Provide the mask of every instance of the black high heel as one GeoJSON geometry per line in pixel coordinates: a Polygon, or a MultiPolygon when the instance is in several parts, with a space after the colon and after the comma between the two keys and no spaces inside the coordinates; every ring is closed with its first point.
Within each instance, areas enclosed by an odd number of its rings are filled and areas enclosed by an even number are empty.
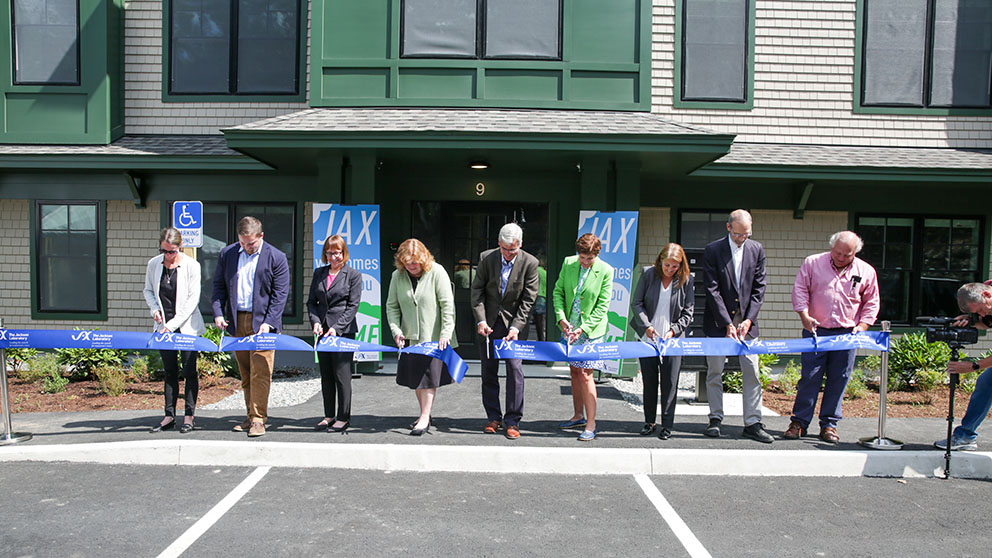
{"type": "MultiPolygon", "coordinates": [[[[410,434],[412,436],[421,436],[426,433],[429,432],[431,424],[431,417],[426,426],[422,429],[412,428],[410,434]]],[[[414,427],[417,425],[414,423],[414,427]]]]}
{"type": "Polygon", "coordinates": [[[332,422],[328,427],[327,430],[329,432],[344,432],[348,429],[350,425],[350,421],[344,421],[344,424],[340,427],[334,427],[332,422]]]}
{"type": "Polygon", "coordinates": [[[184,422],[179,431],[180,434],[186,434],[193,431],[195,426],[193,422],[188,423],[184,422]]]}
{"type": "MultiPolygon", "coordinates": [[[[415,430],[416,426],[419,421],[419,419],[416,419],[407,427],[411,430],[415,430]]],[[[429,420],[428,423],[429,425],[432,421],[432,417],[429,416],[429,420]]]]}
{"type": "Polygon", "coordinates": [[[150,429],[148,433],[157,433],[164,430],[170,430],[174,429],[177,421],[173,420],[168,423],[164,425],[160,424],[150,429]]]}

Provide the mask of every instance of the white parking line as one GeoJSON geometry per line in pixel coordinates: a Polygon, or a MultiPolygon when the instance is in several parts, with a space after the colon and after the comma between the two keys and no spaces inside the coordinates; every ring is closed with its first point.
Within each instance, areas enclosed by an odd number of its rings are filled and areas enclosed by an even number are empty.
{"type": "Polygon", "coordinates": [[[635,474],[634,478],[645,494],[653,504],[692,558],[711,558],[710,554],[702,545],[679,515],[645,474],[635,474]]]}
{"type": "Polygon", "coordinates": [[[160,554],[157,558],[177,558],[185,551],[229,510],[268,473],[271,467],[260,467],[255,470],[216,505],[160,554]]]}

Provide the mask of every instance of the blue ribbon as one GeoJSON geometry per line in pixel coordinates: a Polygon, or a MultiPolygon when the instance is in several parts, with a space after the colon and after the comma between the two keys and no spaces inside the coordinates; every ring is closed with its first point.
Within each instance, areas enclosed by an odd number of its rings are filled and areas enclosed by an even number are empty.
{"type": "Polygon", "coordinates": [[[560,361],[567,360],[566,346],[556,342],[542,342],[498,339],[493,342],[493,353],[495,359],[517,359],[543,361],[560,361]]]}
{"type": "Polygon", "coordinates": [[[0,329],[0,348],[38,348],[42,349],[61,348],[108,349],[130,349],[139,350],[148,348],[151,333],[137,332],[107,331],[91,330],[22,330],[0,329]]]}
{"type": "Polygon", "coordinates": [[[226,337],[221,341],[220,352],[233,351],[255,351],[278,350],[301,351],[314,351],[313,347],[299,338],[288,335],[268,333],[264,333],[243,337],[226,337]]]}
{"type": "Polygon", "coordinates": [[[327,335],[321,338],[316,345],[316,350],[320,352],[396,352],[397,348],[365,342],[344,337],[327,335]]]}
{"type": "Polygon", "coordinates": [[[209,352],[218,352],[219,348],[215,343],[208,339],[201,337],[172,332],[168,333],[157,333],[151,334],[147,344],[147,348],[152,349],[209,352]]]}
{"type": "Polygon", "coordinates": [[[438,349],[437,342],[423,342],[418,344],[405,348],[400,351],[401,355],[405,353],[425,355],[440,360],[447,365],[449,374],[456,383],[461,383],[469,367],[454,350],[450,344],[442,351],[438,349]]]}

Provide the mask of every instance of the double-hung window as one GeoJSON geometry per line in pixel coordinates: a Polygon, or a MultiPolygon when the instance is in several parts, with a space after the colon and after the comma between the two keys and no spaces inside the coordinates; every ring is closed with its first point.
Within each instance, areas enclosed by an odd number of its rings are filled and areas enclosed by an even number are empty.
{"type": "Polygon", "coordinates": [[[83,320],[88,313],[95,317],[106,313],[103,300],[104,282],[103,258],[101,252],[103,241],[103,209],[100,202],[92,201],[68,202],[40,202],[35,202],[33,219],[34,249],[33,257],[35,302],[34,309],[37,318],[60,317],[65,314],[79,314],[83,320]]]}
{"type": "Polygon", "coordinates": [[[297,95],[300,90],[300,64],[301,0],[170,0],[169,5],[169,71],[168,90],[170,95],[297,95]]]}
{"type": "Polygon", "coordinates": [[[561,0],[403,0],[401,30],[402,57],[414,58],[548,59],[561,60],[561,0]]]}
{"type": "Polygon", "coordinates": [[[681,0],[678,24],[680,41],[679,47],[680,70],[678,77],[677,99],[681,101],[714,102],[726,103],[729,109],[736,103],[743,105],[750,102],[750,76],[753,47],[751,43],[752,0],[681,0]]]}
{"type": "Polygon", "coordinates": [[[12,13],[14,85],[79,85],[79,0],[12,0],[12,13]]]}
{"type": "Polygon", "coordinates": [[[992,99],[992,3],[987,0],[864,0],[862,55],[861,106],[937,108],[990,108],[992,99]]]}
{"type": "Polygon", "coordinates": [[[964,283],[982,281],[982,255],[986,251],[982,241],[983,221],[978,217],[865,215],[857,217],[858,231],[864,241],[864,249],[858,256],[874,266],[878,275],[881,299],[880,320],[889,320],[898,325],[914,325],[916,316],[955,316],[960,314],[956,301],[956,291],[964,283]]]}

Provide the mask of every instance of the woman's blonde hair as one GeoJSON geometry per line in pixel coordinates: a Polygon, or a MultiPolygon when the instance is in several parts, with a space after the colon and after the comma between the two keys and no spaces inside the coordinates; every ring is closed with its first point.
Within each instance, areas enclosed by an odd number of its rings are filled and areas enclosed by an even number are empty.
{"type": "Polygon", "coordinates": [[[347,245],[344,239],[339,235],[335,234],[328,237],[324,242],[321,255],[321,261],[326,264],[329,263],[326,253],[329,249],[334,248],[341,251],[343,256],[343,263],[347,263],[349,259],[349,253],[347,245]]]}
{"type": "Polygon", "coordinates": [[[683,249],[678,243],[668,243],[659,253],[654,264],[654,268],[659,278],[663,277],[663,269],[662,264],[666,259],[670,259],[680,262],[679,268],[675,275],[677,287],[683,286],[690,279],[690,269],[683,249]]]}
{"type": "Polygon", "coordinates": [[[424,244],[416,238],[410,238],[401,243],[394,257],[395,267],[398,269],[404,269],[406,264],[415,262],[420,264],[425,272],[430,270],[434,262],[433,256],[424,244]]]}

